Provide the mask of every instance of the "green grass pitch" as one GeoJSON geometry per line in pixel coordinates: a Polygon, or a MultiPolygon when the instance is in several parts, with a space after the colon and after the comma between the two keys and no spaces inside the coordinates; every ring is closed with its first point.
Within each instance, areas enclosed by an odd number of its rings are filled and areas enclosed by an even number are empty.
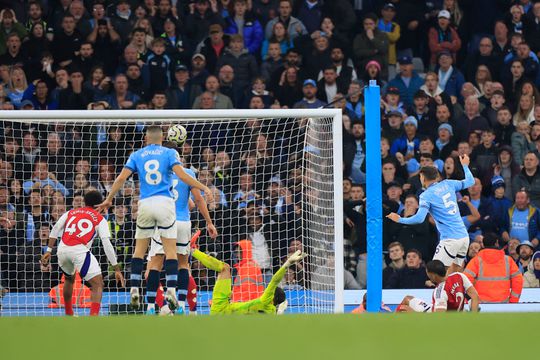
{"type": "Polygon", "coordinates": [[[354,315],[226,316],[145,317],[141,316],[122,317],[76,318],[54,317],[0,318],[0,356],[1,360],[53,359],[57,360],[162,359],[276,359],[323,359],[327,360],[348,359],[514,359],[533,356],[534,337],[537,332],[540,313],[488,314],[448,313],[444,314],[376,314],[354,315]]]}

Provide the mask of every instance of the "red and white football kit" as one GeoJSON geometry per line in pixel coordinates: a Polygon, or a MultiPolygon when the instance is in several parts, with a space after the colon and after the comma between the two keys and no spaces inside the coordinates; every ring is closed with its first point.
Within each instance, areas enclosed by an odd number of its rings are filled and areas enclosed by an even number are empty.
{"type": "Polygon", "coordinates": [[[449,275],[446,280],[437,286],[433,293],[433,301],[432,310],[434,311],[438,310],[453,311],[463,311],[465,302],[465,297],[468,289],[473,286],[469,279],[462,273],[455,272],[449,275]]]}
{"type": "Polygon", "coordinates": [[[51,238],[61,238],[57,253],[59,265],[64,273],[71,277],[77,270],[83,279],[88,281],[94,277],[101,274],[101,269],[97,260],[93,254],[89,250],[96,235],[101,239],[108,260],[113,266],[117,265],[117,261],[115,252],[110,240],[110,233],[107,222],[102,215],[92,208],[88,207],[73,209],[63,214],[54,226],[50,234],[51,238]]]}

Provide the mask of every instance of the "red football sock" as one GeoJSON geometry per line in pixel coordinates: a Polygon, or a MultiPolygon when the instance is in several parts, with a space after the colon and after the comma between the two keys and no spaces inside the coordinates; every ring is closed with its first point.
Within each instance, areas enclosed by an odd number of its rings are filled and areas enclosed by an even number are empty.
{"type": "Polygon", "coordinates": [[[95,302],[91,303],[91,307],[90,314],[92,316],[97,316],[99,315],[100,307],[100,303],[93,303],[95,302]]]}
{"type": "Polygon", "coordinates": [[[72,302],[65,302],[65,314],[68,316],[72,316],[74,315],[72,302]]]}

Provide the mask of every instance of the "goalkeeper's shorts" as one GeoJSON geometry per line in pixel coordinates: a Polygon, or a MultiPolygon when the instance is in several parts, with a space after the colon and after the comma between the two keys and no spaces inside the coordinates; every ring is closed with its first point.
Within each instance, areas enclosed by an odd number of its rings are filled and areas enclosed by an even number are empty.
{"type": "Polygon", "coordinates": [[[230,304],[230,299],[232,295],[232,279],[221,279],[216,281],[214,286],[212,298],[212,304],[210,310],[210,314],[221,314],[226,312],[226,310],[230,304]]]}

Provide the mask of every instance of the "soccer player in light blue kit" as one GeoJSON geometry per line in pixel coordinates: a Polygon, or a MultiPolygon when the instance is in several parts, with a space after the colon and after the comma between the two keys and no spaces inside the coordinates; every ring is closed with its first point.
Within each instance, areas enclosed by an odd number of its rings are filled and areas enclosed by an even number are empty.
{"type": "MultiPolygon", "coordinates": [[[[190,194],[192,194],[194,202],[202,216],[204,217],[208,234],[212,239],[216,238],[218,234],[208,210],[206,202],[199,189],[190,186],[186,184],[174,174],[172,176],[172,190],[176,205],[177,234],[176,241],[176,252],[178,256],[179,267],[178,272],[178,306],[177,313],[183,313],[188,289],[189,279],[189,253],[190,243],[192,236],[191,229],[190,202],[190,194]]],[[[151,242],[149,256],[146,298],[147,296],[147,314],[154,314],[156,295],[159,285],[160,272],[163,266],[163,249],[162,242],[159,236],[153,236],[151,242]]],[[[196,179],[196,175],[193,170],[186,168],[186,173],[196,179]]],[[[175,145],[171,143],[165,143],[164,146],[178,151],[175,145]]]]}
{"type": "Polygon", "coordinates": [[[440,260],[448,269],[448,274],[463,271],[463,265],[469,244],[469,236],[460,214],[455,193],[474,185],[474,178],[468,167],[470,161],[468,155],[464,155],[459,158],[465,173],[465,179],[460,181],[456,180],[448,180],[438,181],[439,175],[436,167],[422,167],[420,171],[420,180],[425,191],[419,196],[419,209],[413,217],[401,218],[397,213],[391,213],[386,217],[401,224],[410,225],[422,223],[429,211],[433,218],[440,236],[440,241],[437,247],[433,260],[440,260]]]}
{"type": "Polygon", "coordinates": [[[143,267],[143,258],[148,248],[149,242],[156,228],[160,235],[163,245],[166,259],[165,266],[167,289],[165,296],[171,309],[175,310],[178,305],[176,294],[176,289],[178,274],[178,262],[176,254],[176,239],[177,235],[176,216],[176,209],[172,187],[172,173],[176,174],[180,180],[189,186],[202,190],[207,197],[208,201],[212,201],[212,193],[207,187],[186,173],[180,162],[179,153],[163,146],[163,132],[160,126],[148,126],[146,133],[147,146],[131,154],[120,174],[116,178],[108,195],[104,202],[97,206],[97,210],[104,211],[110,207],[116,193],[120,190],[127,179],[135,172],[139,173],[140,191],[140,196],[135,238],[136,242],[131,264],[130,286],[131,304],[132,308],[140,308],[140,302],[139,287],[141,283],[143,267]]]}

